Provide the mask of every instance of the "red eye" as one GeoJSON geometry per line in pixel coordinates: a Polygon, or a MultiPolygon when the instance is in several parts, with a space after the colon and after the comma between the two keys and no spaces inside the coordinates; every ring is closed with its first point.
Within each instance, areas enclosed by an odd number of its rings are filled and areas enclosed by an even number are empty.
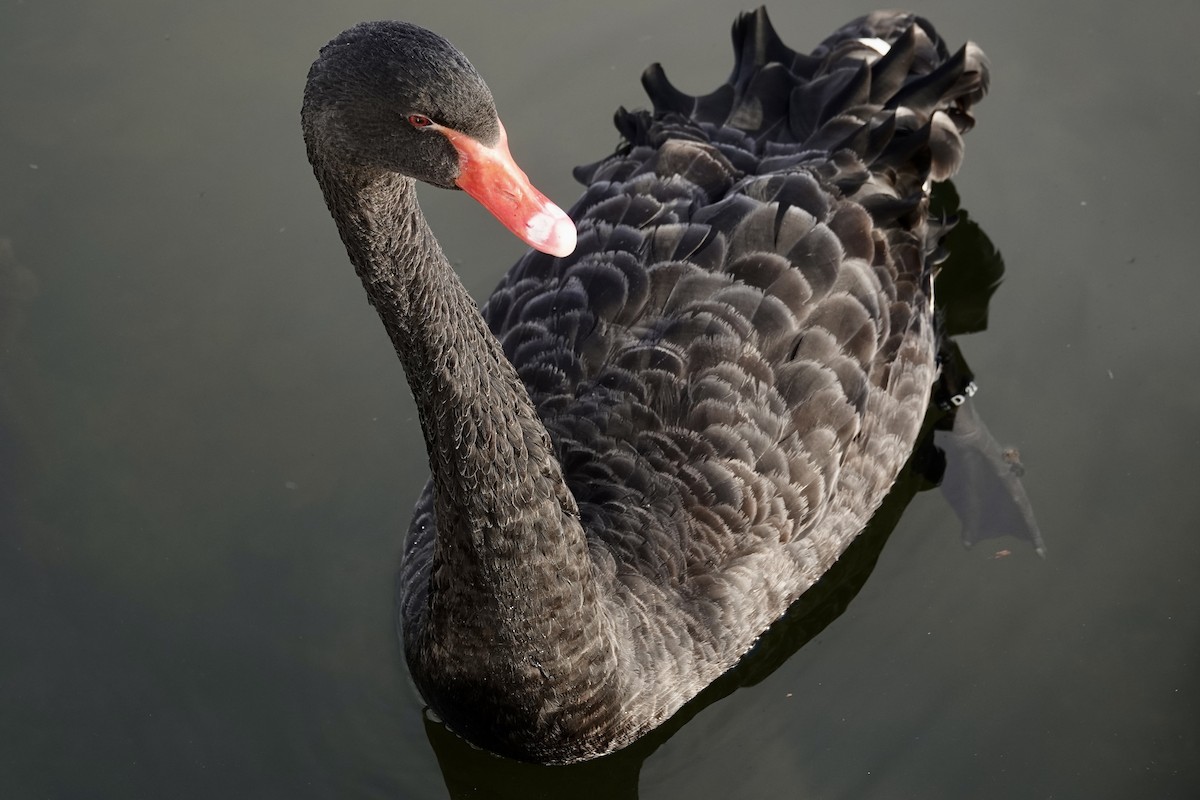
{"type": "Polygon", "coordinates": [[[425,116],[420,114],[412,114],[407,117],[409,123],[415,128],[423,128],[433,125],[432,120],[425,116]]]}

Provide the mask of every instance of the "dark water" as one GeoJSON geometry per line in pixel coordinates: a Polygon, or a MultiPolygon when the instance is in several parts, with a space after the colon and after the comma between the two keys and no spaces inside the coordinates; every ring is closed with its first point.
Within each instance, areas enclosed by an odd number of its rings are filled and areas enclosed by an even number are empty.
{"type": "MultiPolygon", "coordinates": [[[[1050,558],[1006,539],[963,550],[955,517],[937,491],[892,503],[862,541],[747,666],[720,683],[687,717],[618,756],[568,770],[515,765],[472,750],[423,718],[392,633],[392,578],[409,509],[425,473],[424,456],[401,370],[349,267],[303,155],[297,116],[304,74],[319,44],[360,18],[404,17],[439,30],[462,47],[491,82],[518,159],[543,190],[566,205],[579,193],[568,170],[613,148],[612,109],[641,103],[640,69],[660,59],[684,90],[707,91],[728,72],[727,29],[738,4],[719,2],[504,3],[173,3],[6,3],[0,16],[0,798],[141,797],[766,797],[1187,798],[1200,782],[1200,490],[1200,317],[1195,310],[1200,61],[1194,51],[1200,7],[1195,3],[919,3],[952,43],[974,37],[992,57],[993,83],[956,186],[963,205],[1001,251],[1008,271],[991,304],[988,330],[960,341],[982,388],[975,406],[1001,441],[1019,447],[1050,558]]],[[[429,191],[422,203],[468,285],[482,298],[521,246],[461,195],[429,191]]],[[[785,40],[806,48],[863,8],[817,1],[771,9],[785,40]]]]}

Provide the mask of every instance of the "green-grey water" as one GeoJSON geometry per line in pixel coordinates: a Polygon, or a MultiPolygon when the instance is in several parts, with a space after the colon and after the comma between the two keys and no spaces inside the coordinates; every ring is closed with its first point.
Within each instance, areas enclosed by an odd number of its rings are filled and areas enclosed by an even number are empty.
{"type": "MultiPolygon", "coordinates": [[[[963,207],[1002,253],[1007,273],[990,304],[988,330],[959,340],[982,389],[974,404],[999,440],[1017,448],[1050,555],[1043,561],[1021,542],[993,539],[965,551],[955,515],[937,491],[924,491],[876,525],[817,596],[803,601],[757,657],[666,730],[618,756],[567,770],[514,764],[470,749],[423,716],[393,634],[392,583],[408,513],[426,474],[421,438],[400,366],[347,261],[304,156],[297,113],[304,76],[318,46],[360,18],[405,18],[441,32],[462,48],[491,83],[517,159],[542,190],[565,206],[580,192],[569,170],[614,148],[613,109],[644,103],[637,77],[654,60],[686,91],[708,91],[729,71],[728,25],[742,5],[723,1],[436,3],[29,2],[0,6],[0,798],[259,797],[1186,798],[1200,782],[1200,492],[1200,316],[1194,311],[1200,70],[1192,40],[1200,22],[1196,3],[913,3],[953,45],[975,38],[992,59],[993,81],[955,186],[963,207]]],[[[462,194],[427,190],[421,203],[468,287],[482,299],[522,246],[462,194]]],[[[822,2],[769,6],[783,39],[802,49],[868,7],[822,2]]]]}

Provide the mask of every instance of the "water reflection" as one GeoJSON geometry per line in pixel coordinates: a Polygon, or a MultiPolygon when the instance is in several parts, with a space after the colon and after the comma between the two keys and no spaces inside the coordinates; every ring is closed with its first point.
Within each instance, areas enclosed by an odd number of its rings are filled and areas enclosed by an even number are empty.
{"type": "MultiPolygon", "coordinates": [[[[1041,538],[1017,470],[977,416],[969,400],[961,405],[946,401],[974,379],[957,343],[950,339],[942,353],[947,365],[913,455],[875,516],[837,563],[776,622],[738,665],[717,680],[662,725],[623,750],[586,763],[552,767],[520,763],[483,751],[465,742],[436,721],[426,718],[425,729],[452,798],[477,797],[480,785],[489,787],[489,797],[528,800],[532,798],[637,798],[642,764],[701,711],[738,690],[764,680],[847,610],[869,578],[888,539],[916,494],[939,486],[963,524],[964,544],[969,546],[989,537],[1009,536],[1024,540],[1041,552],[1041,538]]],[[[945,182],[935,189],[933,208],[935,215],[958,220],[944,242],[949,253],[938,275],[935,294],[943,331],[950,337],[986,330],[989,300],[1003,279],[1004,263],[997,249],[965,210],[961,210],[954,186],[945,182]]]]}

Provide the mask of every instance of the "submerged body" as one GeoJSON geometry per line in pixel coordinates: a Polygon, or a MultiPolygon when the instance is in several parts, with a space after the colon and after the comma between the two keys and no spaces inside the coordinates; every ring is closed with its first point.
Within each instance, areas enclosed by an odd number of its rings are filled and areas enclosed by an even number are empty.
{"type": "MultiPolygon", "coordinates": [[[[736,65],[728,84],[700,99],[679,93],[655,66],[644,77],[655,110],[616,116],[626,143],[616,154],[576,173],[588,188],[569,214],[578,228],[578,247],[563,227],[505,223],[538,247],[513,267],[480,313],[456,278],[416,208],[413,178],[471,189],[461,177],[475,161],[447,132],[450,149],[428,144],[442,129],[492,147],[504,137],[481,79],[445,40],[403,23],[364,24],[333,41],[310,72],[304,114],[309,154],[352,260],[401,357],[418,407],[432,472],[409,532],[399,582],[399,620],[410,670],[425,700],[458,733],[495,753],[562,764],[611,752],[655,727],[741,658],[763,631],[830,567],[871,517],[913,449],[936,373],[930,261],[939,230],[927,221],[928,185],[957,169],[971,105],[986,91],[986,63],[972,44],[952,57],[927,22],[898,12],[876,13],[847,25],[807,57],[782,45],[761,10],[734,24],[736,65]],[[388,111],[395,73],[452,85],[445,93],[400,91],[388,111]],[[365,144],[387,134],[388,112],[410,137],[398,143],[365,144]],[[415,41],[432,56],[410,64],[415,41]]],[[[561,225],[535,197],[532,214],[561,225]]]]}

